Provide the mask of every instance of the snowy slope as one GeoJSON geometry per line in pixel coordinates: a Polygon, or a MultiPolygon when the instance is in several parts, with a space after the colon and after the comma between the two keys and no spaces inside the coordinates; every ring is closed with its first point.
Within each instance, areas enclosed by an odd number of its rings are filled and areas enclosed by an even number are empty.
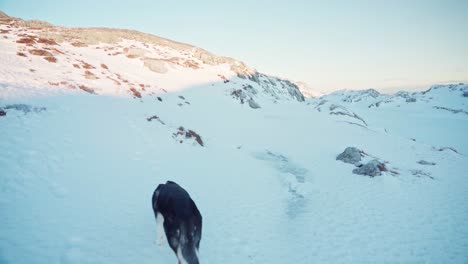
{"type": "Polygon", "coordinates": [[[98,94],[141,97],[168,92],[185,90],[200,85],[208,85],[218,82],[224,82],[231,92],[243,90],[242,96],[247,100],[252,99],[258,94],[267,95],[273,100],[292,100],[305,101],[296,84],[289,81],[260,73],[237,60],[212,54],[200,48],[135,31],[99,28],[68,28],[58,27],[38,21],[25,21],[15,18],[0,16],[0,45],[2,49],[0,56],[0,72],[2,84],[8,89],[1,90],[1,97],[11,96],[9,87],[13,87],[13,97],[20,91],[27,94],[30,87],[34,88],[34,93],[41,89],[47,93],[51,91],[67,91],[79,89],[89,93],[98,94]]]}
{"type": "Polygon", "coordinates": [[[57,58],[57,63],[78,54],[89,63],[97,66],[102,62],[132,83],[148,84],[140,99],[129,91],[128,85],[104,82],[104,73],[98,80],[87,79],[70,68],[62,72],[68,64],[56,64],[28,55],[28,62],[16,54],[16,37],[10,32],[1,40],[0,95],[0,213],[0,263],[175,263],[176,259],[168,246],[156,247],[155,222],[150,202],[155,186],[169,179],[176,181],[188,190],[202,213],[204,222],[200,253],[201,263],[466,263],[468,256],[468,179],[466,135],[468,116],[462,112],[455,113],[435,106],[466,111],[465,85],[436,87],[423,94],[415,94],[416,102],[407,102],[403,97],[376,95],[371,91],[336,94],[301,102],[286,81],[260,74],[240,78],[228,64],[206,65],[197,70],[179,67],[155,76],[144,72],[144,62],[124,56],[115,62],[93,46],[77,48],[61,42],[61,49],[69,48],[70,56],[57,58]],[[375,178],[352,173],[354,166],[335,159],[349,145],[365,151],[364,162],[376,158],[385,163],[387,170],[375,178]],[[80,83],[93,88],[95,95],[77,88],[80,83]],[[48,85],[46,77],[58,83],[66,78],[67,85],[48,85]],[[37,76],[25,69],[25,65],[35,67],[37,76]],[[194,131],[200,138],[185,136],[188,130],[194,131]],[[121,59],[139,62],[129,67],[121,59]],[[420,165],[421,159],[435,165],[420,165]],[[262,107],[257,109],[250,99],[262,107]]]}
{"type": "MultiPolygon", "coordinates": [[[[454,84],[452,85],[435,85],[426,91],[409,93],[404,91],[391,95],[381,94],[375,90],[351,91],[339,91],[308,102],[312,106],[317,110],[322,110],[329,113],[332,105],[343,107],[360,117],[366,122],[370,129],[385,131],[394,135],[422,142],[437,148],[450,147],[468,156],[468,141],[464,139],[468,126],[468,84],[454,84]]],[[[364,125],[359,119],[341,115],[342,120],[364,125]]]]}

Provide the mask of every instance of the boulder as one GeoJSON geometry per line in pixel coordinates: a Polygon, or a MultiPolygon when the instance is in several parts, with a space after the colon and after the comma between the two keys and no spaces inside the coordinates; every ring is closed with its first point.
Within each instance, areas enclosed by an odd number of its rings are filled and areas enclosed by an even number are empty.
{"type": "Polygon", "coordinates": [[[148,58],[144,60],[144,66],[148,68],[152,71],[154,72],[163,74],[167,72],[168,70],[167,66],[165,61],[157,59],[152,59],[148,58]]]}
{"type": "Polygon", "coordinates": [[[368,162],[368,163],[357,168],[352,171],[355,174],[363,175],[372,177],[379,176],[380,176],[382,171],[387,171],[384,164],[375,159],[368,162]]]}
{"type": "Polygon", "coordinates": [[[360,163],[361,159],[362,151],[354,147],[347,147],[344,151],[336,157],[336,160],[340,160],[346,163],[351,163],[349,164],[357,165],[360,163]]]}
{"type": "Polygon", "coordinates": [[[249,106],[254,109],[256,109],[261,108],[259,104],[251,98],[248,100],[248,102],[249,106]]]}
{"type": "Polygon", "coordinates": [[[423,160],[421,160],[417,162],[418,164],[425,165],[432,165],[432,166],[437,164],[434,162],[430,162],[423,160]]]}

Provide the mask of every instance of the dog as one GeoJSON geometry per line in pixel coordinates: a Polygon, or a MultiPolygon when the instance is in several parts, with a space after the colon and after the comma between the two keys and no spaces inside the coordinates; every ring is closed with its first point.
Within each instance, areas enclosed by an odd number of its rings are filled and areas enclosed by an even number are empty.
{"type": "Polygon", "coordinates": [[[176,183],[168,180],[165,184],[159,184],[155,190],[152,197],[152,206],[156,220],[157,228],[158,244],[162,245],[165,235],[170,246],[176,255],[180,264],[199,264],[198,254],[202,232],[202,217],[196,205],[189,195],[188,192],[176,183]]]}

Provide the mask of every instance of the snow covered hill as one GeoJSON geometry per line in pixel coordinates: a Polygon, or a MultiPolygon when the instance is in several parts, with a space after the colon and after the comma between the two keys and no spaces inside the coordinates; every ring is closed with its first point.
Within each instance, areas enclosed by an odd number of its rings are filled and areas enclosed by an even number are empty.
{"type": "MultiPolygon", "coordinates": [[[[88,93],[142,97],[165,92],[179,91],[202,85],[207,85],[218,82],[224,82],[236,96],[251,102],[259,94],[269,96],[273,100],[292,100],[305,101],[296,84],[289,81],[260,73],[241,62],[230,58],[215,55],[200,48],[139,32],[128,30],[97,28],[71,28],[57,27],[41,21],[27,21],[2,15],[0,19],[0,44],[2,48],[0,63],[2,85],[15,87],[13,93],[17,94],[19,89],[34,88],[36,93],[38,89],[48,91],[80,89],[88,93]]],[[[3,97],[8,96],[10,91],[7,89],[0,92],[3,97]]]]}
{"type": "Polygon", "coordinates": [[[307,103],[317,110],[341,117],[338,119],[357,125],[363,125],[369,129],[382,131],[431,145],[435,148],[450,147],[466,155],[468,154],[468,140],[464,139],[468,128],[468,85],[462,83],[450,85],[435,85],[423,92],[411,92],[402,91],[392,95],[382,94],[373,89],[358,91],[341,91],[326,95],[318,99],[311,100],[307,103]]]}
{"type": "Polygon", "coordinates": [[[200,251],[201,263],[466,263],[468,256],[468,145],[465,134],[468,129],[467,85],[435,86],[423,93],[384,95],[372,90],[339,92],[318,98],[304,99],[294,83],[252,71],[240,62],[211,54],[191,46],[130,31],[103,29],[70,29],[53,27],[43,22],[28,22],[3,16],[0,31],[0,263],[175,263],[176,259],[169,247],[156,247],[156,226],[150,202],[155,186],[169,179],[179,183],[190,192],[203,216],[203,232],[200,251]],[[119,36],[115,42],[107,33],[119,36]],[[120,34],[136,37],[120,39],[120,34]]]}

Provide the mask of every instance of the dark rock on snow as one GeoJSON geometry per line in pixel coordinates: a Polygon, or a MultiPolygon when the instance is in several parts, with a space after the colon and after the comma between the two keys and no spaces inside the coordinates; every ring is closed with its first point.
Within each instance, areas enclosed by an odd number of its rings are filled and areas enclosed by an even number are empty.
{"type": "Polygon", "coordinates": [[[349,163],[357,166],[360,162],[361,161],[362,151],[354,147],[347,147],[344,151],[343,153],[339,154],[336,158],[336,160],[340,160],[346,163],[349,163]]]}
{"type": "Polygon", "coordinates": [[[387,171],[387,170],[384,164],[375,159],[373,160],[368,162],[368,163],[357,168],[352,171],[355,174],[363,175],[372,177],[379,176],[380,176],[382,171],[387,171]]]}

